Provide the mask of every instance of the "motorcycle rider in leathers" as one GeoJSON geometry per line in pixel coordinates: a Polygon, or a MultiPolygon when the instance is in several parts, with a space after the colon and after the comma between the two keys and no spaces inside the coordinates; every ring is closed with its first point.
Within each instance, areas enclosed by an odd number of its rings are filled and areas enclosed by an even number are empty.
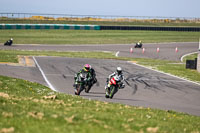
{"type": "Polygon", "coordinates": [[[90,64],[90,69],[89,70],[91,74],[92,78],[91,81],[92,85],[96,83],[97,83],[96,75],[95,71],[90,64]]]}
{"type": "Polygon", "coordinates": [[[13,38],[11,38],[11,39],[5,42],[4,45],[11,46],[13,42],[13,38]]]}
{"type": "Polygon", "coordinates": [[[77,82],[78,84],[79,76],[82,72],[83,73],[87,73],[87,78],[86,83],[87,81],[88,86],[93,87],[91,86],[97,82],[95,71],[89,64],[85,64],[83,68],[84,69],[82,69],[76,74],[75,75],[74,80],[75,82],[73,86],[76,88],[77,82]]]}
{"type": "Polygon", "coordinates": [[[110,85],[109,82],[112,77],[117,76],[119,80],[118,84],[120,85],[119,88],[119,89],[123,89],[125,86],[124,82],[123,84],[124,78],[122,71],[122,68],[121,67],[117,67],[116,72],[113,73],[109,75],[109,77],[107,79],[107,83],[105,87],[106,90],[107,88],[106,92],[106,96],[104,97],[108,98],[109,96],[110,89],[110,85]]]}
{"type": "Polygon", "coordinates": [[[142,44],[143,46],[141,39],[140,41],[136,43],[135,47],[142,48],[142,44]]]}

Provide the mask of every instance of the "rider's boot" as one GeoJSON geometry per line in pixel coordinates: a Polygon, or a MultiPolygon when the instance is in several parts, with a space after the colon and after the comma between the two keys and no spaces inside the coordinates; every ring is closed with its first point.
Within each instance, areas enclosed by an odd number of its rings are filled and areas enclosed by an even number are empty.
{"type": "Polygon", "coordinates": [[[78,95],[77,84],[75,83],[73,84],[75,95],[78,95]]]}
{"type": "Polygon", "coordinates": [[[73,90],[75,91],[75,95],[78,95],[78,92],[76,88],[73,90]]]}
{"type": "Polygon", "coordinates": [[[109,98],[109,95],[107,91],[106,92],[105,97],[108,98],[109,98]]]}

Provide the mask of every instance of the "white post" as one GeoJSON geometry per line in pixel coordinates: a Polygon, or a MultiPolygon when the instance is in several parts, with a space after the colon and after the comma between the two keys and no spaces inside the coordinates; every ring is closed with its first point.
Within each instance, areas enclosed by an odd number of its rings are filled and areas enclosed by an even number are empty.
{"type": "Polygon", "coordinates": [[[200,51],[200,37],[199,40],[199,47],[198,51],[200,51]]]}
{"type": "Polygon", "coordinates": [[[197,71],[200,72],[200,37],[199,39],[199,46],[197,58],[197,71]]]}
{"type": "Polygon", "coordinates": [[[199,39],[199,52],[200,50],[200,37],[199,39]]]}

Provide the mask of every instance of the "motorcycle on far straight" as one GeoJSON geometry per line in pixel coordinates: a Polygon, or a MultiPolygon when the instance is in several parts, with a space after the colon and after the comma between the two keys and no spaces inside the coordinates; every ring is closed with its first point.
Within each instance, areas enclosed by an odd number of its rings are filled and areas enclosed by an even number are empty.
{"type": "Polygon", "coordinates": [[[11,46],[13,43],[13,39],[11,37],[11,39],[5,42],[4,45],[5,46],[11,46]]]}
{"type": "Polygon", "coordinates": [[[144,44],[140,43],[136,43],[135,46],[135,48],[142,48],[142,45],[144,44]]]}
{"type": "Polygon", "coordinates": [[[84,89],[87,94],[91,88],[91,85],[88,83],[87,78],[87,73],[80,73],[80,74],[78,78],[77,84],[75,86],[75,95],[80,95],[80,94],[84,89]]]}

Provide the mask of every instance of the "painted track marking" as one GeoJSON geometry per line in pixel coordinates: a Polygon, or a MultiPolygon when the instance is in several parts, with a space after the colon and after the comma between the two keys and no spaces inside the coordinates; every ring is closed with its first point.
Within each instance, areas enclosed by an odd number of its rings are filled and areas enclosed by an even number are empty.
{"type": "Polygon", "coordinates": [[[181,57],[181,62],[183,62],[184,57],[185,57],[189,55],[199,53],[197,52],[194,52],[186,54],[181,57]]]}
{"type": "Polygon", "coordinates": [[[36,65],[39,69],[43,77],[48,85],[52,90],[57,91],[47,78],[44,72],[41,68],[34,56],[33,55],[33,59],[36,64],[36,65]]]}
{"type": "Polygon", "coordinates": [[[119,50],[118,53],[117,51],[115,55],[117,58],[120,52],[119,50]]]}

